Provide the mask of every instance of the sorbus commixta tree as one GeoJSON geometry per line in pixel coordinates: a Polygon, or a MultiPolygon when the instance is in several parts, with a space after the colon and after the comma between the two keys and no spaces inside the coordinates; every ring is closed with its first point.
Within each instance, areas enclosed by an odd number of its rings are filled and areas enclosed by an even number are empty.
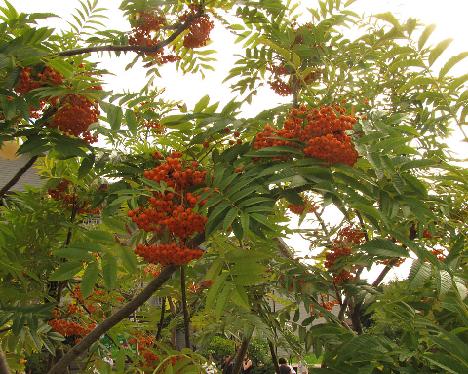
{"type": "MultiPolygon", "coordinates": [[[[466,78],[452,73],[465,59],[464,53],[442,60],[449,40],[428,47],[432,26],[424,27],[413,19],[401,21],[389,13],[360,18],[353,2],[319,0],[319,7],[299,15],[302,5],[279,1],[122,1],[118,15],[123,18],[118,30],[107,29],[106,12],[97,2],[80,2],[66,27],[51,29],[47,13],[23,14],[5,0],[0,5],[3,32],[0,36],[0,157],[11,159],[4,170],[22,161],[0,186],[1,211],[0,236],[0,371],[64,373],[74,360],[84,371],[173,372],[200,372],[206,369],[210,339],[219,334],[230,337],[236,347],[233,371],[237,374],[253,337],[267,341],[275,364],[277,347],[294,353],[299,361],[316,354],[323,368],[334,372],[464,372],[468,365],[463,354],[467,288],[465,247],[466,217],[466,175],[444,142],[465,132],[466,78]],[[224,82],[213,86],[192,84],[192,72],[209,79],[218,72],[212,56],[217,52],[235,61],[224,82]],[[115,71],[120,62],[133,72],[146,74],[140,90],[115,71]],[[172,86],[201,97],[193,107],[167,94],[172,86]],[[19,189],[33,172],[45,183],[19,189]],[[259,107],[265,87],[268,93],[268,107],[259,107]],[[250,103],[255,114],[247,115],[244,103],[250,103]],[[241,48],[229,44],[228,33],[241,48]],[[183,330],[184,344],[176,337],[183,330]]],[[[259,361],[255,363],[264,373],[276,370],[259,361]]]]}

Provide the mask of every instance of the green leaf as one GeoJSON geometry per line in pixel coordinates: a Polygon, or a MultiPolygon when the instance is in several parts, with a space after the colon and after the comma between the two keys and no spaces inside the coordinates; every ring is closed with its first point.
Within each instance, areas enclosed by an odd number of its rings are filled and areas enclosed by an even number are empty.
{"type": "Polygon", "coordinates": [[[360,246],[360,248],[365,251],[371,255],[381,256],[388,257],[409,257],[409,253],[408,250],[388,240],[382,239],[374,239],[360,246]]]}
{"type": "Polygon", "coordinates": [[[82,293],[84,298],[87,298],[92,292],[97,281],[99,277],[99,270],[97,262],[93,262],[88,265],[83,275],[80,287],[82,293]]]}
{"type": "Polygon", "coordinates": [[[83,159],[80,166],[78,170],[78,178],[81,179],[89,174],[93,167],[95,162],[95,154],[93,153],[87,157],[83,158],[83,159]]]}
{"type": "Polygon", "coordinates": [[[234,207],[230,209],[226,214],[223,221],[223,230],[225,231],[231,226],[233,222],[236,218],[237,217],[239,212],[238,208],[234,207]]]}
{"type": "Polygon", "coordinates": [[[102,259],[102,263],[101,263],[103,274],[104,284],[106,288],[111,289],[115,288],[116,283],[117,279],[117,263],[116,258],[109,254],[105,254],[102,259]]]}
{"type": "Polygon", "coordinates": [[[75,262],[71,261],[61,264],[61,265],[55,272],[51,274],[49,280],[54,281],[64,281],[73,278],[81,269],[82,271],[82,263],[80,262],[75,262]]]}
{"type": "Polygon", "coordinates": [[[431,24],[431,25],[426,26],[421,35],[418,41],[418,49],[421,50],[434,30],[435,30],[436,26],[435,24],[431,24]]]}
{"type": "Polygon", "coordinates": [[[201,112],[208,106],[210,99],[209,95],[204,95],[200,100],[195,106],[193,110],[194,113],[201,112]]]}
{"type": "Polygon", "coordinates": [[[439,73],[439,78],[441,78],[445,76],[454,65],[461,61],[465,58],[468,57],[468,52],[464,52],[454,56],[450,57],[446,64],[443,66],[439,73]]]}
{"type": "Polygon", "coordinates": [[[138,261],[136,255],[133,251],[126,247],[118,246],[119,257],[121,260],[123,265],[127,270],[128,272],[132,274],[136,272],[137,271],[138,261]]]}
{"type": "Polygon", "coordinates": [[[126,122],[129,130],[133,135],[137,135],[138,131],[138,124],[136,116],[133,110],[129,109],[127,109],[125,113],[126,122]]]}
{"type": "Polygon", "coordinates": [[[449,46],[453,40],[454,39],[449,38],[439,43],[430,53],[428,58],[429,66],[431,66],[435,61],[449,46]]]}

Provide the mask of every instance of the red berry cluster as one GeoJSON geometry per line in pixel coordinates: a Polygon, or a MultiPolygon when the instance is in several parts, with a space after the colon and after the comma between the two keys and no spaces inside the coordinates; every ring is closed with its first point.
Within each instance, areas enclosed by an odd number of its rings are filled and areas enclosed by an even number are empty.
{"type": "Polygon", "coordinates": [[[164,244],[158,244],[148,245],[138,244],[135,253],[144,258],[147,262],[155,264],[170,265],[168,264],[182,265],[187,263],[202,256],[203,251],[199,249],[193,249],[182,245],[178,245],[174,243],[168,243],[164,244]]]}
{"type": "Polygon", "coordinates": [[[62,132],[69,135],[78,136],[83,135],[87,140],[96,141],[95,137],[90,138],[90,134],[87,132],[90,125],[98,121],[99,113],[97,102],[90,100],[82,95],[71,94],[64,97],[61,101],[57,111],[48,125],[49,127],[58,129],[62,132]]]}
{"type": "Polygon", "coordinates": [[[325,106],[318,109],[307,109],[305,106],[298,109],[292,109],[284,123],[282,129],[276,129],[267,124],[261,132],[257,133],[253,145],[254,149],[258,149],[275,146],[282,146],[299,147],[298,141],[305,143],[303,150],[305,155],[320,159],[325,161],[329,164],[336,164],[341,163],[353,166],[357,160],[358,155],[352,143],[351,139],[344,131],[351,130],[357,121],[356,117],[345,115],[345,109],[337,105],[334,106],[325,106]]]}
{"type": "MultiPolygon", "coordinates": [[[[199,17],[192,21],[188,31],[189,31],[187,35],[185,35],[183,42],[184,47],[191,49],[198,48],[206,46],[207,42],[208,42],[211,30],[214,28],[214,24],[207,15],[199,17]]],[[[188,15],[184,15],[181,19],[185,19],[188,15]]]]}
{"type": "MultiPolygon", "coordinates": [[[[129,44],[133,46],[153,47],[157,45],[159,41],[157,36],[162,26],[166,25],[166,20],[164,16],[142,12],[137,14],[137,19],[136,23],[132,29],[132,33],[129,38],[129,44]]],[[[153,56],[156,63],[163,64],[180,60],[180,57],[173,55],[164,55],[164,48],[161,48],[153,53],[146,53],[149,55],[153,56]]]]}
{"type": "MultiPolygon", "coordinates": [[[[189,248],[186,243],[193,235],[204,231],[207,217],[197,212],[197,208],[205,204],[196,193],[186,191],[204,183],[206,171],[202,170],[196,161],[188,162],[181,159],[182,153],[174,152],[157,166],[144,172],[145,177],[158,183],[163,182],[175,192],[153,192],[153,196],[149,198],[146,204],[128,212],[128,214],[140,229],[158,234],[168,233],[174,241],[173,243],[161,243],[150,245],[138,245],[135,252],[151,264],[184,264],[201,256],[203,252],[199,249],[189,248]]],[[[159,152],[152,156],[158,160],[162,156],[159,152]]]]}

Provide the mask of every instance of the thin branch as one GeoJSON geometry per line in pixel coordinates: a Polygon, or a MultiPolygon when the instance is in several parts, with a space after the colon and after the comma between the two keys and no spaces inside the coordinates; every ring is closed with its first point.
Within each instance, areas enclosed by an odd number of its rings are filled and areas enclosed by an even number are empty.
{"type": "Polygon", "coordinates": [[[163,297],[162,300],[161,313],[160,318],[157,329],[156,336],[155,335],[157,341],[158,340],[161,338],[164,321],[165,313],[166,301],[166,297],[163,297]]]}
{"type": "Polygon", "coordinates": [[[185,348],[190,348],[190,325],[189,327],[190,322],[188,310],[187,306],[186,289],[185,272],[185,268],[183,264],[180,268],[180,277],[181,297],[181,301],[183,314],[184,328],[185,348]]]}
{"type": "Polygon", "coordinates": [[[13,177],[0,191],[0,199],[2,199],[9,191],[13,186],[17,184],[23,175],[24,174],[31,168],[37,159],[38,155],[31,157],[25,165],[21,168],[19,170],[13,177]]]}
{"type": "Polygon", "coordinates": [[[150,298],[154,292],[162,286],[173,274],[176,271],[177,267],[173,265],[169,265],[163,269],[159,276],[152,281],[136,296],[129,302],[119,310],[96,326],[96,328],[83,338],[80,343],[71,348],[49,371],[48,374],[60,374],[64,373],[67,367],[78,357],[88,349],[105,333],[122,320],[128,317],[150,298]]]}
{"type": "Polygon", "coordinates": [[[192,15],[188,16],[186,20],[178,25],[173,33],[166,39],[159,42],[152,46],[136,45],[138,46],[126,45],[109,45],[81,48],[60,52],[57,55],[64,57],[99,52],[134,52],[142,54],[153,54],[159,51],[171,43],[184,31],[189,28],[194,20],[202,16],[205,13],[201,7],[198,12],[192,15]]]}

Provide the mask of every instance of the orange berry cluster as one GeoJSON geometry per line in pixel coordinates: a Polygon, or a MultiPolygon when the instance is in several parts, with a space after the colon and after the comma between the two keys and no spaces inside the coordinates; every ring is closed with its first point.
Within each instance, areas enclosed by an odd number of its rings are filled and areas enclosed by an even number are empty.
{"type": "MultiPolygon", "coordinates": [[[[149,198],[146,204],[128,212],[128,214],[140,229],[150,232],[170,234],[175,243],[161,243],[150,245],[138,245],[135,252],[151,264],[185,264],[201,256],[204,251],[187,247],[186,243],[193,235],[204,231],[207,217],[197,212],[197,207],[204,205],[206,201],[202,201],[199,195],[188,190],[204,183],[206,171],[201,169],[197,161],[188,162],[181,159],[182,155],[179,151],[173,153],[152,169],[144,172],[145,177],[158,183],[163,182],[175,192],[153,192],[153,196],[149,198]]],[[[156,159],[161,159],[162,155],[158,151],[152,156],[156,159]]]]}
{"type": "Polygon", "coordinates": [[[347,270],[343,269],[334,269],[336,261],[340,258],[346,256],[350,256],[352,253],[352,246],[360,244],[364,241],[365,234],[362,230],[355,229],[350,226],[346,226],[338,232],[337,238],[333,240],[333,245],[330,250],[327,251],[324,266],[333,273],[333,280],[335,284],[339,284],[355,278],[353,273],[347,270]]]}
{"type": "MultiPolygon", "coordinates": [[[[132,29],[132,33],[129,38],[129,44],[133,46],[137,46],[152,47],[157,45],[159,41],[157,35],[161,28],[166,24],[166,20],[164,16],[142,12],[137,14],[137,21],[132,29]]],[[[164,55],[164,48],[161,48],[155,52],[146,54],[153,56],[156,63],[163,64],[180,60],[180,57],[173,55],[164,55]]]]}
{"type": "Polygon", "coordinates": [[[55,188],[48,189],[48,193],[51,198],[58,201],[62,201],[65,206],[70,209],[75,208],[78,214],[86,214],[95,215],[101,213],[101,208],[97,207],[91,207],[88,201],[79,201],[78,196],[74,192],[70,192],[72,185],[70,181],[62,179],[55,188]]]}
{"type": "Polygon", "coordinates": [[[63,77],[60,73],[53,69],[49,67],[45,67],[40,73],[35,74],[31,67],[27,67],[21,69],[18,82],[15,88],[15,91],[20,94],[24,94],[28,93],[33,90],[39,88],[49,85],[57,86],[63,83],[63,77]]]}
{"type": "Polygon", "coordinates": [[[144,258],[148,263],[167,265],[171,264],[178,265],[182,265],[201,257],[203,253],[203,251],[199,249],[194,249],[173,243],[145,245],[141,244],[137,245],[135,252],[138,255],[144,258]]]}
{"type": "Polygon", "coordinates": [[[71,336],[80,337],[86,336],[90,332],[94,329],[96,325],[94,324],[85,325],[85,324],[72,321],[64,319],[53,319],[48,322],[51,327],[57,332],[61,334],[62,336],[67,337],[71,336]]]}
{"type": "Polygon", "coordinates": [[[357,244],[361,244],[364,242],[365,238],[365,234],[362,230],[353,228],[354,227],[348,226],[343,227],[338,233],[338,238],[334,241],[344,242],[357,245],[357,244]]]}
{"type": "Polygon", "coordinates": [[[432,252],[431,253],[435,255],[439,261],[444,261],[446,257],[443,250],[441,249],[434,249],[430,251],[432,252]]]}
{"type": "Polygon", "coordinates": [[[93,137],[87,132],[90,125],[98,121],[99,113],[97,102],[90,100],[83,96],[74,94],[71,94],[64,97],[61,101],[57,111],[48,125],[48,127],[55,128],[68,135],[78,136],[83,135],[88,142],[97,141],[97,138],[93,137]]]}
{"type": "Polygon", "coordinates": [[[144,125],[147,128],[151,130],[152,130],[153,133],[158,135],[162,135],[166,133],[166,127],[164,126],[160,123],[156,121],[149,120],[145,120],[144,125]]]}
{"type": "Polygon", "coordinates": [[[308,197],[302,197],[304,203],[300,204],[290,204],[288,205],[288,209],[293,213],[298,215],[302,215],[304,213],[311,213],[315,212],[318,208],[318,206],[307,198],[308,197]]]}
{"type": "MultiPolygon", "coordinates": [[[[30,66],[20,71],[19,80],[14,90],[19,94],[22,95],[26,94],[35,89],[50,85],[55,86],[63,83],[63,76],[55,70],[49,67],[45,67],[40,73],[36,73],[30,66]]],[[[48,102],[49,101],[51,105],[56,105],[58,98],[49,98],[40,99],[38,107],[30,106],[30,114],[31,118],[39,118],[48,102]]]]}
{"type": "Polygon", "coordinates": [[[214,282],[211,280],[204,280],[198,283],[192,282],[187,287],[189,292],[193,293],[197,293],[202,290],[205,289],[210,288],[214,282]]]}
{"type": "Polygon", "coordinates": [[[392,264],[392,266],[398,267],[402,265],[405,261],[405,258],[397,258],[396,262],[395,259],[386,259],[377,261],[377,263],[381,264],[386,265],[392,264]]]}
{"type": "Polygon", "coordinates": [[[203,184],[207,172],[203,170],[199,170],[199,165],[197,161],[192,161],[190,165],[183,165],[181,158],[182,154],[178,152],[173,152],[171,156],[166,158],[165,162],[164,162],[152,169],[144,171],[144,177],[159,183],[159,182],[164,181],[168,186],[173,188],[177,191],[193,186],[195,186],[203,184]]]}
{"type": "Polygon", "coordinates": [[[324,106],[318,109],[309,109],[304,106],[298,109],[292,109],[285,121],[282,129],[275,129],[270,124],[265,125],[264,130],[258,133],[255,137],[253,145],[254,149],[258,149],[275,146],[283,146],[298,147],[298,141],[306,144],[303,150],[305,155],[323,160],[330,164],[345,164],[353,166],[357,160],[358,155],[352,143],[351,139],[344,131],[351,130],[357,121],[356,117],[344,115],[345,109],[337,105],[334,106],[324,106]]]}
{"type": "Polygon", "coordinates": [[[156,361],[159,361],[159,356],[152,352],[149,348],[153,346],[155,342],[155,338],[153,336],[143,335],[139,335],[130,339],[129,338],[129,343],[136,346],[136,350],[143,356],[144,361],[144,365],[148,367],[153,367],[156,361]]]}
{"type": "Polygon", "coordinates": [[[160,275],[161,269],[160,267],[154,264],[149,264],[145,266],[143,270],[144,273],[153,277],[156,277],[160,275]]]}
{"type": "MultiPolygon", "coordinates": [[[[214,28],[214,24],[207,15],[197,18],[193,21],[192,21],[188,31],[189,31],[187,35],[185,35],[183,42],[184,47],[191,49],[198,48],[206,46],[207,42],[208,42],[211,30],[214,28]]],[[[181,19],[185,19],[188,15],[184,15],[181,19]]]]}
{"type": "MultiPolygon", "coordinates": [[[[181,239],[186,239],[190,237],[195,233],[204,231],[205,224],[207,220],[206,217],[195,212],[191,207],[187,207],[176,200],[179,195],[172,193],[155,193],[153,197],[149,199],[149,207],[145,208],[141,207],[131,210],[128,214],[140,229],[149,232],[162,233],[165,229],[171,234],[181,239]]],[[[187,199],[187,203],[195,205],[199,199],[191,193],[187,199]]]]}

